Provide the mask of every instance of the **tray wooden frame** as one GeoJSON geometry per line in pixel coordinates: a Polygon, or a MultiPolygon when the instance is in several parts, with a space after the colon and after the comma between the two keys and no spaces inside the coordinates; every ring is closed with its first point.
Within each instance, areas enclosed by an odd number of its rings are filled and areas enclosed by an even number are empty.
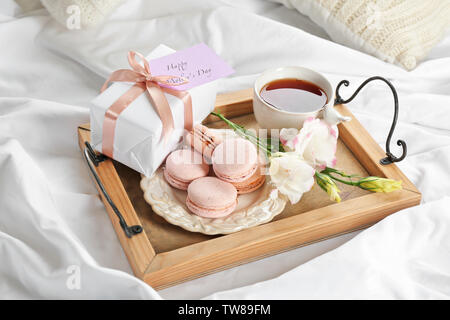
{"type": "MultiPolygon", "coordinates": [[[[275,221],[232,234],[222,236],[167,252],[156,253],[145,232],[129,238],[126,237],[115,214],[102,195],[101,196],[118,237],[135,275],[153,287],[159,289],[221,270],[235,266],[327,238],[367,227],[382,219],[388,215],[404,208],[420,204],[421,194],[395,164],[383,166],[378,161],[385,156],[384,152],[345,105],[335,106],[342,114],[352,117],[352,121],[339,124],[340,138],[365,168],[369,174],[403,181],[403,190],[390,193],[373,193],[275,221]]],[[[107,191],[129,225],[142,225],[140,220],[126,192],[112,161],[109,159],[99,164],[96,170],[107,191]]],[[[252,113],[252,89],[247,89],[217,96],[216,110],[231,118],[237,116],[252,113]]],[[[90,140],[89,124],[78,127],[79,145],[83,151],[85,142],[90,140]]],[[[215,117],[211,115],[205,121],[216,121],[215,117]]]]}

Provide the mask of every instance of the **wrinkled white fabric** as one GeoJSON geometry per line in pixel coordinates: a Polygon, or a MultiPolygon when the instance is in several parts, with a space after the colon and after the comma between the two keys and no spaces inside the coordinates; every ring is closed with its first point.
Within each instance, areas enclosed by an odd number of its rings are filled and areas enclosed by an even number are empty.
{"type": "Polygon", "coordinates": [[[214,294],[208,298],[226,299],[376,299],[450,299],[450,196],[445,198],[399,212],[386,218],[337,249],[327,253],[272,280],[255,284],[247,287],[214,294]]]}
{"type": "MultiPolygon", "coordinates": [[[[441,268],[448,267],[442,259],[450,256],[448,251],[449,201],[442,198],[450,195],[450,35],[446,37],[414,71],[409,72],[362,53],[331,42],[323,31],[297,12],[267,1],[158,1],[128,0],[114,11],[107,22],[95,29],[69,31],[52,20],[43,9],[21,15],[13,0],[3,0],[0,5],[0,122],[0,298],[175,298],[231,297],[229,292],[213,295],[215,292],[245,287],[231,292],[237,297],[281,297],[285,298],[342,297],[376,298],[449,297],[448,276],[441,268]],[[126,66],[126,52],[131,49],[145,53],[162,43],[178,50],[204,41],[236,69],[236,74],[220,82],[221,92],[249,87],[259,72],[271,67],[286,65],[301,65],[322,72],[334,84],[343,79],[351,80],[351,88],[341,91],[345,99],[363,79],[373,75],[386,76],[398,87],[400,102],[400,120],[393,141],[401,137],[408,143],[408,157],[398,165],[421,190],[426,204],[394,215],[334,252],[320,256],[353,238],[357,233],[341,236],[175,286],[156,293],[152,288],[130,275],[131,271],[79,151],[75,127],[89,120],[88,102],[97,95],[106,75],[116,68],[126,66]],[[357,277],[338,290],[340,294],[324,296],[325,289],[339,287],[343,283],[333,265],[339,266],[357,277]],[[79,267],[82,288],[70,290],[71,265],[79,267]],[[383,270],[371,274],[376,265],[372,257],[382,258],[383,270]],[[315,281],[323,276],[328,281],[316,287],[315,281]],[[313,266],[322,266],[329,265],[316,273],[313,266]],[[272,287],[278,292],[272,293],[262,289],[272,287]],[[274,278],[257,286],[243,287],[274,278]],[[303,284],[294,288],[288,282],[303,284]],[[424,262],[419,267],[410,261],[424,262]],[[400,255],[395,259],[388,259],[393,254],[400,255]],[[391,237],[393,227],[398,235],[391,237]]],[[[368,85],[349,107],[383,148],[393,113],[391,93],[383,83],[368,85]]],[[[395,155],[399,151],[393,142],[392,150],[395,155]]]]}

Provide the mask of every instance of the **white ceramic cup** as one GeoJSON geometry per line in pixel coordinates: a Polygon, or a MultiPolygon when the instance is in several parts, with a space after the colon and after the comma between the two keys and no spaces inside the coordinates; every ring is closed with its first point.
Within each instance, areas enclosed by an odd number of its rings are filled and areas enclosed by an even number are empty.
{"type": "MultiPolygon", "coordinates": [[[[350,120],[345,117],[343,117],[334,110],[334,91],[329,81],[319,73],[309,69],[297,66],[289,66],[270,69],[262,73],[256,80],[254,85],[253,104],[253,109],[255,117],[260,127],[266,129],[297,128],[301,128],[305,120],[311,117],[322,117],[332,125],[340,122],[350,120]],[[270,82],[286,78],[293,78],[308,81],[317,85],[326,93],[328,99],[326,105],[318,105],[316,110],[304,113],[290,112],[275,108],[263,100],[260,95],[261,89],[270,82]]],[[[301,109],[301,101],[299,101],[299,109],[301,109]]]]}

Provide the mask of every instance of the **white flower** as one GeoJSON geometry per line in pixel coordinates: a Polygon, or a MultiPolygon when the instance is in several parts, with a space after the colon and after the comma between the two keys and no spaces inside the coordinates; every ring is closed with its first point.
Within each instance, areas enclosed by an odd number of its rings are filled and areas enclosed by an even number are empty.
{"type": "Polygon", "coordinates": [[[294,128],[284,128],[282,129],[281,129],[279,138],[281,143],[282,143],[285,150],[288,151],[295,151],[296,147],[298,143],[298,138],[297,136],[299,132],[299,130],[294,128]]]}
{"type": "Polygon", "coordinates": [[[336,151],[338,132],[337,126],[330,126],[325,121],[311,117],[305,121],[301,130],[295,133],[295,129],[282,129],[280,133],[280,140],[287,150],[297,153],[308,162],[311,166],[316,167],[322,170],[326,167],[334,167],[336,164],[336,159],[335,155],[336,151]]]}
{"type": "Polygon", "coordinates": [[[288,197],[291,203],[294,204],[300,200],[303,194],[311,189],[314,183],[314,176],[315,172],[314,168],[309,165],[295,152],[279,152],[271,155],[270,162],[269,173],[272,181],[280,192],[288,197]]]}

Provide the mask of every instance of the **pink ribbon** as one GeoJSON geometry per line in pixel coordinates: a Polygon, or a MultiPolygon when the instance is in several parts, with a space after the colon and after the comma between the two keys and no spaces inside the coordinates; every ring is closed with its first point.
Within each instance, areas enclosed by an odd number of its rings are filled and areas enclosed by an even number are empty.
{"type": "Polygon", "coordinates": [[[174,121],[170,107],[164,92],[177,97],[183,101],[184,105],[184,119],[185,129],[191,131],[193,123],[192,100],[188,91],[180,91],[164,86],[177,86],[185,84],[189,81],[182,77],[166,75],[153,76],[150,71],[149,63],[142,54],[132,51],[128,52],[128,61],[132,69],[120,69],[113,72],[101,88],[101,93],[107,88],[109,83],[114,81],[125,82],[131,82],[136,83],[113,103],[106,111],[103,124],[102,149],[102,153],[109,157],[113,158],[114,146],[114,138],[117,119],[124,110],[141,94],[146,91],[151,102],[162,122],[162,133],[161,138],[167,139],[174,128],[174,121]],[[136,60],[136,54],[143,62],[143,67],[136,60]]]}

